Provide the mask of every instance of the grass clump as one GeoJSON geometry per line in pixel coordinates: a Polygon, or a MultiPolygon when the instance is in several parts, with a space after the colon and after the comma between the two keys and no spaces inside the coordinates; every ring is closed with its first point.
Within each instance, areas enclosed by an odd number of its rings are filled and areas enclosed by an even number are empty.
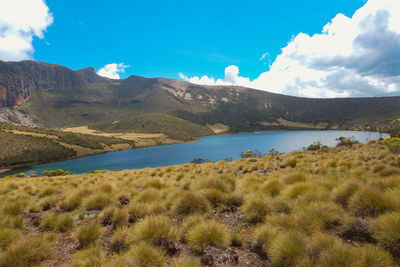
{"type": "Polygon", "coordinates": [[[191,249],[198,252],[202,252],[207,246],[214,246],[218,248],[226,248],[230,243],[230,235],[229,231],[225,225],[212,221],[205,221],[192,227],[186,235],[186,239],[191,249]]]}
{"type": "Polygon", "coordinates": [[[52,250],[52,245],[44,236],[40,237],[31,235],[29,235],[15,242],[10,246],[2,253],[0,255],[0,266],[26,266],[39,265],[43,261],[49,258],[50,254],[52,250]]]}
{"type": "Polygon", "coordinates": [[[8,247],[16,240],[20,237],[21,233],[19,230],[7,228],[0,228],[0,251],[5,249],[8,247]]]}
{"type": "Polygon", "coordinates": [[[104,266],[105,258],[105,254],[101,249],[100,247],[96,246],[91,246],[87,248],[80,250],[75,256],[70,266],[77,267],[100,267],[104,266]]]}
{"type": "Polygon", "coordinates": [[[129,250],[128,254],[132,256],[133,260],[133,264],[136,264],[137,266],[144,267],[160,267],[164,265],[167,259],[164,252],[160,249],[155,247],[147,243],[143,242],[136,245],[129,250]]]}
{"type": "Polygon", "coordinates": [[[182,192],[182,196],[175,200],[175,202],[172,207],[172,210],[174,214],[178,215],[182,215],[184,216],[195,213],[205,213],[209,211],[210,209],[210,204],[206,198],[201,195],[200,194],[188,191],[182,192]]]}
{"type": "Polygon", "coordinates": [[[371,186],[366,185],[358,189],[351,198],[349,202],[349,206],[350,210],[354,212],[356,216],[367,217],[373,217],[383,213],[387,211],[394,211],[398,208],[398,204],[394,198],[390,197],[379,190],[371,186]]]}
{"type": "Polygon", "coordinates": [[[163,215],[157,215],[155,216],[148,216],[142,221],[136,224],[133,229],[132,236],[132,240],[136,242],[145,241],[157,246],[162,246],[166,242],[174,241],[178,240],[179,236],[179,231],[172,221],[167,216],[163,215]]]}
{"type": "Polygon", "coordinates": [[[388,249],[391,253],[397,257],[400,256],[400,212],[395,212],[393,213],[389,213],[381,216],[377,218],[373,224],[373,235],[376,240],[384,247],[388,249]]]}
{"type": "Polygon", "coordinates": [[[308,251],[307,244],[307,237],[300,232],[291,230],[293,231],[278,234],[273,240],[267,249],[267,253],[270,259],[273,266],[294,266],[306,255],[308,251]]]}
{"type": "Polygon", "coordinates": [[[195,257],[187,255],[183,255],[173,260],[170,266],[173,267],[200,267],[202,266],[200,262],[200,260],[195,257]]]}
{"type": "Polygon", "coordinates": [[[246,199],[241,209],[242,212],[245,220],[246,221],[253,224],[256,224],[264,221],[265,216],[272,210],[269,200],[269,199],[261,195],[251,195],[246,199]]]}
{"type": "Polygon", "coordinates": [[[101,210],[103,209],[111,203],[111,200],[109,195],[103,193],[99,193],[88,197],[85,202],[85,206],[86,210],[90,211],[95,210],[101,210]]]}
{"type": "Polygon", "coordinates": [[[83,226],[77,231],[76,236],[78,240],[80,248],[81,247],[87,247],[96,243],[96,242],[100,237],[102,233],[102,231],[101,227],[98,223],[94,222],[90,223],[90,224],[83,226]]]}
{"type": "Polygon", "coordinates": [[[104,226],[111,225],[115,228],[123,226],[128,224],[129,220],[129,214],[127,209],[123,209],[113,206],[105,209],[100,215],[100,223],[104,225],[104,226]]]}
{"type": "Polygon", "coordinates": [[[130,246],[129,238],[128,237],[131,232],[131,229],[127,227],[122,227],[115,230],[110,240],[110,249],[114,252],[115,252],[119,253],[127,250],[130,246]]]}
{"type": "Polygon", "coordinates": [[[68,214],[58,214],[50,212],[45,214],[44,215],[41,222],[41,227],[44,231],[48,231],[67,232],[74,227],[74,221],[72,217],[68,214]]]}

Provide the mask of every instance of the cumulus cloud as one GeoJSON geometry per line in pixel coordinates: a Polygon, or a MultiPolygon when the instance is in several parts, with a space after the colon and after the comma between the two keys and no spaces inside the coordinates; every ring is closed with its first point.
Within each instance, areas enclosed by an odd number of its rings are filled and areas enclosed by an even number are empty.
{"type": "Polygon", "coordinates": [[[49,10],[49,9],[44,0],[0,0],[0,60],[11,61],[17,61],[27,59],[31,59],[34,51],[32,44],[33,37],[43,38],[47,27],[53,23],[53,17],[49,10]]]}
{"type": "Polygon", "coordinates": [[[125,68],[127,68],[130,66],[128,65],[124,65],[124,63],[112,63],[106,65],[97,72],[97,74],[103,77],[109,78],[112,79],[120,79],[119,73],[123,73],[125,72],[125,68]]]}
{"type": "MultiPolygon", "coordinates": [[[[324,26],[321,33],[310,36],[304,33],[300,33],[291,40],[269,67],[269,70],[261,74],[254,80],[239,76],[239,68],[235,66],[226,67],[224,80],[206,76],[200,77],[190,77],[180,74],[180,78],[193,83],[208,84],[239,85],[279,93],[311,97],[338,97],[392,95],[400,93],[400,0],[370,0],[350,17],[339,14],[324,26]]],[[[260,58],[264,59],[267,53],[260,58]]]]}

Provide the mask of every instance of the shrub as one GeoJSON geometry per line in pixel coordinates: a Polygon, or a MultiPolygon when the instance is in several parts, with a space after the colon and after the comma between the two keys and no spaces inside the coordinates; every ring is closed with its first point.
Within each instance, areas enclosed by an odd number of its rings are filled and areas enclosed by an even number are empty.
{"type": "Polygon", "coordinates": [[[184,215],[184,216],[195,213],[204,213],[209,211],[210,207],[210,205],[207,199],[197,193],[196,193],[188,191],[182,193],[182,196],[177,199],[172,207],[172,210],[174,214],[179,215],[184,215]]]}
{"type": "Polygon", "coordinates": [[[15,229],[5,228],[0,228],[0,251],[5,249],[11,245],[16,239],[18,239],[21,233],[21,232],[15,229]]]}
{"type": "Polygon", "coordinates": [[[166,242],[174,241],[178,240],[179,236],[179,231],[178,229],[169,218],[164,215],[158,215],[156,216],[149,216],[145,218],[145,219],[134,226],[131,239],[137,242],[141,241],[145,241],[157,246],[162,246],[166,242]]]}
{"type": "Polygon", "coordinates": [[[52,247],[50,243],[43,237],[38,237],[29,235],[22,238],[15,242],[3,252],[0,256],[0,266],[26,266],[39,265],[39,263],[47,259],[50,255],[52,247]]]}
{"type": "Polygon", "coordinates": [[[305,235],[300,232],[291,230],[285,233],[279,233],[272,241],[270,245],[267,249],[267,253],[273,265],[278,266],[295,266],[298,261],[304,257],[307,253],[307,239],[305,235]]]}
{"type": "Polygon", "coordinates": [[[317,142],[315,142],[307,147],[306,150],[311,151],[315,151],[324,150],[328,149],[328,147],[324,145],[319,141],[317,142]]]}
{"type": "Polygon", "coordinates": [[[358,216],[369,216],[373,217],[383,213],[383,212],[396,210],[397,206],[395,199],[390,197],[386,195],[382,192],[377,189],[370,186],[363,186],[355,192],[355,193],[351,198],[349,204],[349,208],[358,216]]]}
{"type": "Polygon", "coordinates": [[[269,200],[265,197],[261,195],[249,195],[245,200],[244,204],[241,209],[243,214],[244,219],[248,222],[254,224],[256,224],[264,221],[265,216],[272,210],[269,200]]]}
{"type": "Polygon", "coordinates": [[[138,266],[143,267],[162,267],[165,263],[167,259],[163,251],[162,250],[152,246],[149,244],[143,242],[139,244],[130,249],[128,253],[133,257],[134,261],[138,266]]]}
{"type": "Polygon", "coordinates": [[[343,147],[343,146],[347,147],[351,147],[356,144],[359,144],[359,141],[355,140],[354,137],[348,138],[343,137],[339,137],[338,139],[337,137],[337,141],[339,141],[337,145],[337,147],[343,147]]]}
{"type": "Polygon", "coordinates": [[[72,175],[72,172],[63,170],[62,169],[59,169],[55,170],[43,171],[42,174],[44,176],[50,176],[48,177],[55,176],[59,176],[72,175]]]}
{"type": "Polygon", "coordinates": [[[393,212],[395,213],[390,213],[382,215],[376,219],[372,226],[373,230],[373,235],[375,239],[379,241],[379,243],[390,251],[394,255],[399,258],[400,254],[400,212],[393,212]]]}
{"type": "Polygon", "coordinates": [[[186,239],[191,249],[198,252],[202,252],[208,245],[213,246],[219,248],[226,248],[230,243],[230,234],[226,226],[222,224],[217,223],[213,221],[206,221],[192,227],[186,235],[186,239]]]}
{"type": "Polygon", "coordinates": [[[77,231],[76,236],[78,240],[80,247],[86,247],[95,243],[100,237],[102,233],[102,231],[101,227],[98,223],[94,222],[90,223],[90,224],[83,226],[77,231]]]}

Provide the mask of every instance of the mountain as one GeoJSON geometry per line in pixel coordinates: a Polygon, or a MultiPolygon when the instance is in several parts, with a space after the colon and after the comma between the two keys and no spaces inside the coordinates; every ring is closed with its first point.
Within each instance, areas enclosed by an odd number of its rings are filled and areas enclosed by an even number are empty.
{"type": "Polygon", "coordinates": [[[203,135],[213,134],[212,128],[215,132],[235,132],[286,129],[360,129],[373,130],[382,129],[384,124],[395,121],[400,118],[400,97],[349,98],[329,99],[314,99],[289,96],[235,86],[209,86],[197,85],[177,80],[161,78],[145,78],[131,75],[128,79],[114,80],[98,76],[93,68],[74,71],[62,66],[32,61],[0,62],[0,119],[6,120],[16,123],[21,122],[21,118],[29,119],[42,127],[57,128],[76,126],[88,126],[93,129],[114,132],[125,131],[144,132],[162,132],[173,138],[184,140],[203,135]],[[225,130],[216,130],[220,126],[225,130]]]}

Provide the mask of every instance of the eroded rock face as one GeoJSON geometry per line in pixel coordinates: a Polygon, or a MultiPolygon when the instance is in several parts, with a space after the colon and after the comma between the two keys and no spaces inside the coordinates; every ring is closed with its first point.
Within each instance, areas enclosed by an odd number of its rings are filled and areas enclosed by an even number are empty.
{"type": "Polygon", "coordinates": [[[16,107],[25,102],[30,95],[35,92],[41,90],[68,90],[72,88],[78,88],[89,82],[93,82],[100,77],[95,74],[94,69],[90,68],[78,71],[74,71],[62,66],[31,61],[11,62],[6,62],[0,61],[0,107],[16,107]]]}

